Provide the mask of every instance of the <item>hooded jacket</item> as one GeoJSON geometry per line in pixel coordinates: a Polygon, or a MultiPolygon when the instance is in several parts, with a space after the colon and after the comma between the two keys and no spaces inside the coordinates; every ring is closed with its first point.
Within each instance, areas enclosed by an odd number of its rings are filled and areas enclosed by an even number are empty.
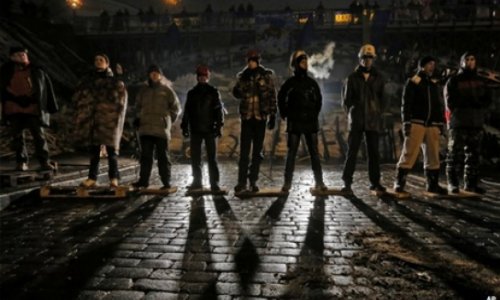
{"type": "MultiPolygon", "coordinates": [[[[491,93],[482,79],[477,74],[477,70],[468,70],[462,67],[456,75],[451,77],[446,84],[444,91],[444,96],[446,104],[446,108],[449,115],[448,124],[449,128],[473,128],[477,129],[482,128],[485,121],[485,116],[488,108],[492,101],[491,93]]],[[[467,53],[462,56],[460,65],[464,66],[465,58],[471,54],[467,53]]]]}
{"type": "Polygon", "coordinates": [[[320,89],[316,81],[307,75],[307,72],[296,71],[295,75],[286,80],[280,89],[278,96],[278,103],[280,116],[287,119],[287,132],[296,133],[314,133],[319,131],[319,123],[318,118],[322,105],[322,97],[320,89]]]}

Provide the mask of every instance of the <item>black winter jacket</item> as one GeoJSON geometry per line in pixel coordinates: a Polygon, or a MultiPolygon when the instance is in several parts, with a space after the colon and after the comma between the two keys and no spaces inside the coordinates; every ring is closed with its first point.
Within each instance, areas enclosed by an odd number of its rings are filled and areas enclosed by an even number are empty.
{"type": "MultiPolygon", "coordinates": [[[[48,127],[50,124],[50,114],[55,113],[59,110],[56,97],[53,88],[51,80],[46,72],[36,65],[30,64],[29,66],[31,73],[31,78],[33,95],[31,97],[34,102],[38,103],[39,106],[40,120],[43,126],[48,127]]],[[[15,63],[10,61],[1,66],[0,72],[0,101],[3,105],[7,101],[15,101],[14,96],[8,92],[7,88],[14,73],[15,63]]],[[[2,108],[2,121],[6,117],[2,108]]]]}
{"type": "Polygon", "coordinates": [[[280,115],[282,118],[287,120],[287,132],[296,133],[316,133],[319,129],[318,117],[322,106],[322,97],[320,89],[315,80],[310,77],[305,73],[297,73],[292,77],[286,80],[278,93],[278,104],[280,115]]]}
{"type": "Polygon", "coordinates": [[[220,95],[217,89],[211,85],[198,83],[195,87],[188,92],[181,125],[182,130],[192,133],[204,134],[205,133],[212,133],[215,131],[220,130],[224,123],[223,110],[223,103],[221,102],[220,95]]]}
{"type": "Polygon", "coordinates": [[[442,126],[444,123],[444,107],[439,86],[428,76],[421,70],[418,74],[407,80],[403,91],[402,104],[402,119],[403,123],[408,123],[412,122],[421,124],[425,126],[442,126]]]}
{"type": "Polygon", "coordinates": [[[451,115],[448,122],[450,128],[480,128],[483,126],[488,106],[491,104],[492,100],[491,94],[484,81],[473,71],[467,71],[461,70],[457,75],[450,78],[445,86],[444,95],[447,109],[451,115]]]}
{"type": "Polygon", "coordinates": [[[365,80],[362,69],[359,65],[356,70],[349,75],[345,84],[343,94],[343,106],[348,116],[348,122],[350,130],[364,130],[379,131],[381,127],[381,116],[384,108],[383,101],[384,87],[385,83],[380,73],[375,68],[371,67],[369,79],[365,80]]]}

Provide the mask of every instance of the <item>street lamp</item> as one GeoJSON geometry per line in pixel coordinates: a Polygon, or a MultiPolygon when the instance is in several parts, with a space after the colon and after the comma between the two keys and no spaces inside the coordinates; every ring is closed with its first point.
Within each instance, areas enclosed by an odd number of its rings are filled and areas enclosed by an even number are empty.
{"type": "Polygon", "coordinates": [[[76,10],[82,7],[83,5],[83,0],[66,0],[67,5],[71,8],[71,9],[76,10]]]}
{"type": "Polygon", "coordinates": [[[164,3],[168,6],[176,6],[180,4],[181,0],[163,0],[164,3]]]}

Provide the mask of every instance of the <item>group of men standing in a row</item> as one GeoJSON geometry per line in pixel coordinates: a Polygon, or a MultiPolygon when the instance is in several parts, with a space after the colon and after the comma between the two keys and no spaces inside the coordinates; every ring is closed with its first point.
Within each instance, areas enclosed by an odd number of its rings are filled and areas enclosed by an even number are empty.
{"type": "MultiPolygon", "coordinates": [[[[418,73],[406,82],[402,102],[402,117],[404,142],[394,186],[396,192],[403,192],[407,174],[412,168],[422,147],[428,192],[442,194],[448,192],[438,185],[440,163],[439,156],[439,136],[445,132],[445,114],[448,122],[449,138],[447,164],[448,190],[453,193],[459,193],[459,174],[464,163],[464,190],[484,193],[478,186],[479,150],[486,110],[491,102],[491,96],[482,79],[477,75],[476,56],[468,51],[462,56],[458,74],[450,78],[444,89],[445,109],[441,89],[432,77],[435,67],[435,59],[429,56],[420,58],[418,73]]],[[[302,135],[307,144],[317,189],[326,190],[318,148],[319,115],[322,105],[321,91],[315,80],[308,75],[308,56],[303,50],[296,50],[289,61],[294,75],[287,79],[276,94],[273,71],[262,66],[259,52],[252,50],[247,53],[247,65],[238,75],[232,94],[239,100],[241,125],[239,170],[235,192],[260,191],[257,184],[266,128],[273,131],[278,115],[287,122],[287,155],[282,190],[288,192],[291,188],[297,151],[302,135]]],[[[117,156],[127,108],[127,93],[124,83],[113,76],[108,57],[102,53],[94,56],[94,70],[82,79],[73,98],[77,114],[75,135],[90,148],[90,165],[88,178],[81,184],[86,187],[96,186],[101,146],[106,146],[108,156],[110,185],[115,188],[119,183],[117,156]]],[[[27,158],[23,133],[25,128],[30,130],[35,142],[36,153],[42,169],[52,169],[42,127],[48,127],[48,114],[58,110],[51,83],[46,73],[29,62],[27,48],[13,47],[10,52],[10,61],[1,68],[1,88],[2,120],[10,124],[13,134],[13,143],[19,170],[27,170],[27,158]]],[[[380,182],[378,139],[384,105],[384,80],[373,64],[376,57],[375,48],[367,43],[358,51],[359,64],[354,72],[348,76],[343,93],[343,105],[348,116],[349,130],[347,155],[342,176],[344,193],[352,193],[353,176],[360,145],[364,135],[367,150],[370,190],[379,193],[387,191],[380,182]]],[[[137,94],[134,125],[139,132],[142,149],[140,179],[133,185],[137,188],[148,187],[156,147],[160,178],[165,188],[170,188],[171,166],[168,148],[172,124],[181,112],[180,103],[175,93],[166,83],[160,67],[153,65],[148,69],[148,81],[137,94]]],[[[210,69],[201,64],[196,70],[197,85],[188,92],[181,126],[184,137],[190,137],[191,160],[193,180],[189,188],[202,188],[201,145],[205,141],[211,189],[215,191],[220,190],[217,160],[217,138],[221,136],[224,123],[224,108],[218,90],[209,84],[210,69]]]]}

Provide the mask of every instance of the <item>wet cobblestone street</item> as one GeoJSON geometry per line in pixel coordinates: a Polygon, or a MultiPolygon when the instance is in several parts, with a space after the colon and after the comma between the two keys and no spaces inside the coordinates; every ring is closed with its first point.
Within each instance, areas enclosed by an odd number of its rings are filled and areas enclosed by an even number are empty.
{"type": "MultiPolygon", "coordinates": [[[[423,177],[410,175],[408,189],[414,196],[408,200],[395,200],[387,196],[377,197],[369,194],[367,172],[362,170],[355,173],[354,196],[313,197],[308,188],[314,183],[309,165],[297,166],[294,184],[288,197],[237,199],[232,192],[236,175],[236,163],[221,163],[222,185],[230,191],[228,196],[185,197],[184,193],[190,181],[190,165],[174,165],[172,184],[180,187],[178,192],[168,197],[142,196],[125,200],[41,200],[32,195],[0,212],[0,282],[1,299],[270,299],[284,298],[305,299],[486,299],[500,294],[500,188],[488,187],[488,194],[481,199],[429,199],[422,196],[424,185],[423,177]]],[[[325,165],[325,181],[328,186],[340,186],[341,166],[325,165]]],[[[272,178],[262,175],[259,186],[281,186],[283,170],[275,165],[272,178]]],[[[384,185],[390,187],[394,178],[393,166],[384,166],[384,185]]],[[[269,165],[261,168],[268,175],[269,165]]]]}

